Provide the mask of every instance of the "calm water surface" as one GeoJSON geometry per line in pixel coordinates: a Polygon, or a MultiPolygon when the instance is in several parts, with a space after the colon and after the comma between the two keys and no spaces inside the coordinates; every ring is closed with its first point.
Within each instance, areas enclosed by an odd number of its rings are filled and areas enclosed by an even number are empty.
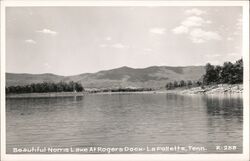
{"type": "Polygon", "coordinates": [[[158,146],[204,146],[208,150],[201,153],[216,153],[221,152],[242,153],[243,105],[243,100],[241,95],[202,96],[198,95],[193,96],[189,96],[169,94],[101,94],[99,95],[89,95],[77,97],[51,98],[28,98],[6,99],[7,148],[7,153],[12,153],[12,148],[17,147],[21,148],[26,147],[86,147],[91,146],[114,147],[131,146],[135,147],[158,146]],[[232,151],[215,151],[216,145],[230,145],[237,146],[237,149],[232,151]]]}

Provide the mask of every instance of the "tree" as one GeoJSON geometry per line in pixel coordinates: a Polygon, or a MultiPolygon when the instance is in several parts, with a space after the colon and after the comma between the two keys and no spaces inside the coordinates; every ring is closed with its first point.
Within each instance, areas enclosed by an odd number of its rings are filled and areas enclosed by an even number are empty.
{"type": "Polygon", "coordinates": [[[165,87],[167,88],[165,89],[171,90],[169,89],[173,89],[173,83],[172,82],[168,82],[165,87]]]}
{"type": "Polygon", "coordinates": [[[192,86],[192,84],[193,84],[191,80],[188,80],[187,83],[188,86],[192,86]]]}
{"type": "Polygon", "coordinates": [[[221,75],[222,67],[218,65],[217,66],[216,65],[214,69],[215,73],[215,76],[216,74],[214,82],[218,84],[219,83],[221,83],[221,75]]]}
{"type": "Polygon", "coordinates": [[[207,63],[205,67],[206,71],[205,76],[204,74],[203,80],[204,84],[208,84],[206,85],[216,82],[218,79],[218,77],[215,70],[215,67],[209,63],[207,63]]]}
{"type": "Polygon", "coordinates": [[[175,81],[174,80],[173,87],[178,87],[178,83],[179,82],[175,81]]]}
{"type": "Polygon", "coordinates": [[[83,86],[79,83],[76,83],[75,86],[76,91],[79,92],[83,91],[84,90],[83,86]]]}
{"type": "Polygon", "coordinates": [[[225,62],[223,65],[221,73],[221,82],[224,83],[229,83],[229,84],[233,83],[233,73],[234,75],[233,71],[234,73],[233,68],[233,64],[230,62],[225,62]]]}
{"type": "Polygon", "coordinates": [[[230,62],[224,62],[223,66],[220,66],[218,65],[214,67],[214,66],[208,63],[206,66],[206,72],[203,77],[203,83],[206,84],[217,83],[215,84],[224,83],[232,84],[239,83],[243,83],[243,63],[242,59],[239,60],[234,63],[234,64],[230,62]]]}
{"type": "Polygon", "coordinates": [[[202,82],[201,81],[197,81],[194,83],[198,86],[201,86],[202,84],[202,82]]]}
{"type": "Polygon", "coordinates": [[[180,87],[186,86],[186,84],[184,80],[181,80],[179,84],[180,87]]]}
{"type": "Polygon", "coordinates": [[[37,93],[54,92],[74,92],[72,91],[80,92],[84,90],[83,86],[79,83],[73,82],[73,81],[68,83],[64,82],[55,83],[47,82],[39,83],[35,84],[33,83],[29,85],[21,86],[11,86],[6,88],[6,92],[7,94],[12,93],[37,93]]]}
{"type": "Polygon", "coordinates": [[[233,78],[235,84],[236,83],[243,83],[243,60],[241,59],[237,61],[236,62],[234,65],[234,70],[235,74],[233,78]]]}

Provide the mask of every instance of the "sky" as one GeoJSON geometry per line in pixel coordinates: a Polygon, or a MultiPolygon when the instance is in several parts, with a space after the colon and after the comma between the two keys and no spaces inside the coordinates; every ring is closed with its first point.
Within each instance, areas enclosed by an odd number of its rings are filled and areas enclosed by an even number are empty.
{"type": "Polygon", "coordinates": [[[52,73],[60,75],[74,75],[84,73],[89,73],[126,66],[134,68],[143,68],[151,66],[177,66],[204,65],[209,62],[216,65],[221,65],[226,61],[236,61],[242,57],[242,7],[174,7],[170,6],[166,7],[86,7],[8,7],[6,10],[6,72],[17,73],[31,73],[35,74],[46,73],[52,73]]]}

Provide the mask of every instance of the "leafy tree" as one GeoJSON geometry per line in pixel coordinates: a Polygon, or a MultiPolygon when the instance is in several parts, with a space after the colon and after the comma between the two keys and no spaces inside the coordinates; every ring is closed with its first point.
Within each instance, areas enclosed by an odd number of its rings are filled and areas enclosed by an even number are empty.
{"type": "Polygon", "coordinates": [[[187,85],[186,84],[184,80],[181,80],[179,84],[181,88],[182,87],[187,85]]]}
{"type": "Polygon", "coordinates": [[[205,69],[206,71],[201,80],[203,81],[200,81],[200,80],[193,82],[189,80],[186,82],[183,80],[182,79],[179,83],[176,81],[167,83],[166,85],[166,89],[172,89],[178,87],[189,86],[189,87],[194,85],[199,86],[200,86],[205,89],[204,85],[214,84],[225,83],[232,84],[239,83],[243,83],[243,60],[241,59],[233,63],[229,62],[225,62],[222,67],[218,65],[216,66],[212,65],[209,63],[206,64],[205,69]]]}
{"type": "Polygon", "coordinates": [[[235,74],[233,78],[235,84],[236,83],[242,83],[243,81],[243,60],[241,59],[237,61],[236,62],[234,65],[234,70],[235,74]]]}
{"type": "Polygon", "coordinates": [[[178,82],[176,81],[174,81],[173,85],[174,87],[178,87],[178,82]]]}
{"type": "Polygon", "coordinates": [[[167,88],[165,89],[169,89],[167,90],[172,89],[173,89],[173,83],[172,82],[168,82],[165,87],[167,88]]]}
{"type": "Polygon", "coordinates": [[[225,62],[223,65],[221,73],[221,82],[224,83],[229,83],[229,84],[233,83],[233,73],[234,75],[233,71],[234,73],[233,68],[233,64],[230,62],[225,62]]]}
{"type": "Polygon", "coordinates": [[[218,78],[217,77],[216,70],[215,72],[215,67],[209,63],[207,63],[205,67],[206,71],[206,73],[203,78],[203,80],[204,84],[208,84],[216,82],[218,78]]]}
{"type": "Polygon", "coordinates": [[[201,86],[202,84],[202,82],[201,81],[197,81],[194,83],[198,86],[201,86]]]}
{"type": "Polygon", "coordinates": [[[222,67],[218,65],[217,66],[216,65],[214,69],[215,75],[215,80],[213,82],[217,83],[221,83],[221,77],[222,67]]]}
{"type": "Polygon", "coordinates": [[[187,83],[188,86],[192,86],[192,84],[193,84],[191,80],[188,80],[187,83]]]}
{"type": "Polygon", "coordinates": [[[206,72],[204,76],[203,77],[203,82],[204,84],[208,84],[217,83],[215,84],[224,83],[234,84],[237,83],[243,83],[243,63],[242,59],[239,60],[234,63],[234,64],[230,62],[226,62],[222,65],[224,66],[218,66],[218,65],[214,67],[214,66],[208,63],[206,66],[206,72]]]}

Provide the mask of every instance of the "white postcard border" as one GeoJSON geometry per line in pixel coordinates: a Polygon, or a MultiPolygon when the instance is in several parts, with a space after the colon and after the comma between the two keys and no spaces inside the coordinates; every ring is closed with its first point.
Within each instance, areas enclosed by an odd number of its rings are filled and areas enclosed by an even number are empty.
{"type": "Polygon", "coordinates": [[[112,160],[119,160],[123,161],[128,160],[185,160],[189,161],[198,160],[208,160],[206,161],[215,160],[217,161],[222,160],[232,161],[249,160],[249,3],[246,1],[1,1],[1,159],[4,161],[18,161],[16,160],[24,161],[37,161],[44,160],[42,161],[61,160],[77,160],[112,160]],[[21,154],[6,154],[6,134],[5,111],[5,51],[6,53],[5,44],[5,19],[5,7],[30,7],[33,6],[104,6],[146,6],[183,6],[243,6],[243,29],[242,33],[243,37],[243,43],[242,52],[244,64],[244,94],[243,101],[244,105],[243,120],[243,154],[79,154],[52,154],[48,155],[32,154],[25,155],[21,154]]]}

